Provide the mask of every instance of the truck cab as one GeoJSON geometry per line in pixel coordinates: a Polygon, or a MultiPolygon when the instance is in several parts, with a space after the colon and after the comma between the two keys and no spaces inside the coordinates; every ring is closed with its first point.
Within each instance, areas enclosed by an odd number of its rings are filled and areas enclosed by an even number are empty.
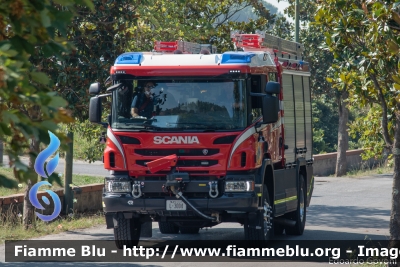
{"type": "Polygon", "coordinates": [[[108,228],[113,228],[117,248],[136,245],[141,237],[151,237],[151,222],[158,222],[161,233],[198,233],[200,228],[211,227],[224,222],[237,222],[243,225],[246,240],[269,240],[274,233],[303,234],[306,218],[305,207],[309,205],[313,189],[311,106],[308,64],[301,59],[302,45],[264,34],[265,33],[247,34],[233,33],[231,37],[238,50],[219,54],[210,45],[208,53],[203,53],[204,45],[180,41],[155,43],[154,52],[128,52],[119,56],[110,70],[113,85],[103,94],[99,83],[92,84],[89,91],[93,96],[90,101],[89,120],[107,127],[107,139],[104,154],[104,167],[109,170],[103,193],[103,205],[108,228]],[[111,112],[107,122],[101,122],[103,98],[109,99],[111,112]]]}

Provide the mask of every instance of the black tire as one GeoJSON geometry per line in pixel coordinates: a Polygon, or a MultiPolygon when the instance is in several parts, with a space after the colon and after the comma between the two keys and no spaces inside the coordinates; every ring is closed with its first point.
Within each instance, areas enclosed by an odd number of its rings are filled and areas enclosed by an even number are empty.
{"type": "Polygon", "coordinates": [[[257,216],[257,225],[262,227],[249,227],[249,224],[247,222],[244,224],[245,240],[254,240],[267,241],[272,238],[272,227],[271,229],[272,223],[271,219],[272,217],[272,213],[270,210],[271,206],[268,191],[266,186],[264,184],[263,189],[263,196],[262,201],[264,209],[258,211],[257,216]],[[268,215],[270,216],[268,219],[268,215]]]}
{"type": "Polygon", "coordinates": [[[177,226],[173,223],[169,222],[164,222],[160,221],[158,222],[159,226],[159,229],[162,234],[175,234],[179,233],[179,227],[177,226]]]}
{"type": "Polygon", "coordinates": [[[306,191],[306,186],[303,175],[301,173],[299,179],[300,184],[299,188],[298,197],[297,210],[288,214],[288,218],[295,221],[297,223],[293,226],[291,227],[286,225],[285,230],[286,234],[291,235],[302,235],[304,231],[305,227],[306,219],[306,195],[307,189],[306,191]]]}
{"type": "Polygon", "coordinates": [[[179,227],[181,234],[198,234],[200,229],[199,227],[179,227]]]}
{"type": "Polygon", "coordinates": [[[138,219],[133,219],[117,218],[118,223],[118,227],[114,228],[114,235],[115,241],[117,248],[122,249],[124,246],[132,248],[133,246],[137,246],[140,238],[141,227],[141,223],[138,219]]]}

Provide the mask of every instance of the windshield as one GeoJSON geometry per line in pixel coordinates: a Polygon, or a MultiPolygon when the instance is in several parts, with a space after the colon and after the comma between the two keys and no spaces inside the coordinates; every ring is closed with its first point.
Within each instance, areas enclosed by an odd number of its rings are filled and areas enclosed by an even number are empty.
{"type": "Polygon", "coordinates": [[[177,80],[166,80],[160,81],[154,80],[132,81],[123,81],[124,86],[113,93],[113,106],[112,127],[122,129],[175,130],[223,130],[242,129],[246,127],[247,121],[246,97],[245,88],[245,80],[240,79],[236,80],[201,80],[197,81],[177,80]]]}

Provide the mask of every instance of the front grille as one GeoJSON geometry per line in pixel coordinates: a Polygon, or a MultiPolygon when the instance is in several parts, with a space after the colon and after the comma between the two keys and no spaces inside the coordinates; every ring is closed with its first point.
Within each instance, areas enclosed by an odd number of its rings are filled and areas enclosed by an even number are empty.
{"type": "Polygon", "coordinates": [[[210,156],[219,153],[219,149],[135,149],[135,153],[145,156],[167,156],[172,154],[176,154],[178,156],[210,156]]]}
{"type": "MultiPolygon", "coordinates": [[[[218,164],[218,160],[178,160],[176,167],[209,167],[218,164]]],[[[136,164],[143,166],[146,166],[146,163],[151,161],[149,160],[136,160],[136,164]]]]}

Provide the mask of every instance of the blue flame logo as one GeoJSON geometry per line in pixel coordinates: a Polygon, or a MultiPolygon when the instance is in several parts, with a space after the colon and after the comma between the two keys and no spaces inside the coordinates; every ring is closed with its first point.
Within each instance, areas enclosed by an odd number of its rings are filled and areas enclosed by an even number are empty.
{"type": "MultiPolygon", "coordinates": [[[[40,153],[36,159],[34,167],[37,174],[38,174],[44,178],[48,178],[53,173],[57,166],[59,161],[59,153],[45,165],[46,161],[51,155],[57,151],[60,145],[60,141],[53,133],[49,131],[50,141],[49,146],[40,153]]],[[[56,218],[60,214],[61,210],[61,202],[59,196],[50,190],[45,190],[52,198],[54,202],[54,212],[50,215],[43,215],[37,212],[35,213],[41,220],[46,221],[50,221],[56,218]]],[[[46,181],[42,181],[37,183],[30,189],[29,194],[29,198],[32,205],[36,208],[41,210],[45,209],[40,203],[37,197],[37,193],[40,186],[45,185],[52,185],[46,181]]],[[[51,204],[49,200],[46,196],[42,196],[42,201],[47,205],[51,204]]]]}

